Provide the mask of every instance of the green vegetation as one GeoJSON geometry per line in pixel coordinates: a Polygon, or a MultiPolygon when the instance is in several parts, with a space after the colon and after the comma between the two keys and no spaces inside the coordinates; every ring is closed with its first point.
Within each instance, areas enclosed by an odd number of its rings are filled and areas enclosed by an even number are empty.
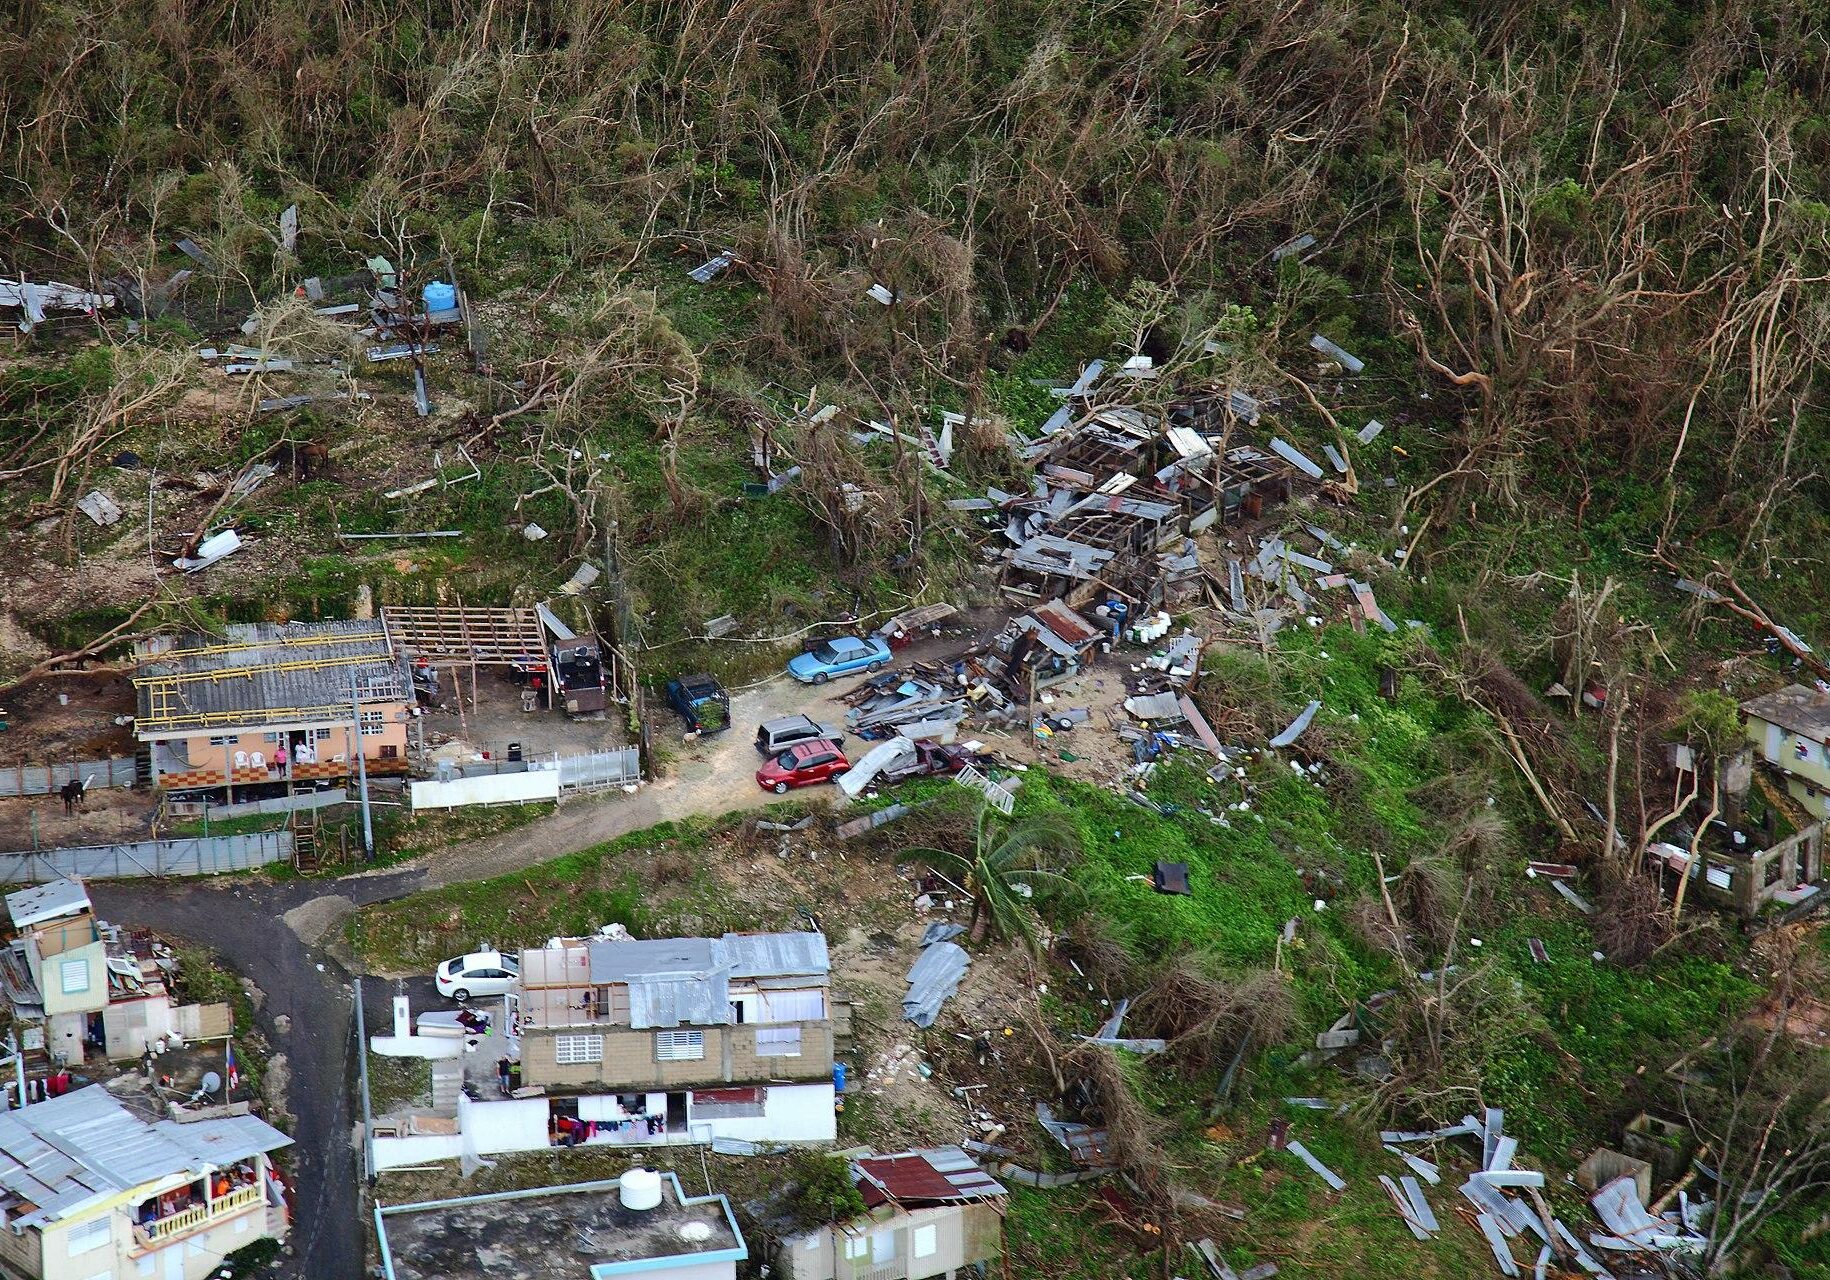
{"type": "Polygon", "coordinates": [[[696,853],[710,840],[735,828],[736,819],[698,819],[665,824],[492,880],[463,883],[361,911],[349,925],[349,937],[358,954],[378,972],[400,974],[427,972],[440,961],[484,938],[504,947],[554,936],[586,936],[609,921],[623,924],[638,935],[673,932],[720,932],[728,928],[763,926],[748,903],[731,901],[707,875],[696,853]]]}
{"type": "Polygon", "coordinates": [[[795,1188],[792,1210],[799,1221],[809,1226],[845,1221],[863,1215],[866,1205],[851,1177],[848,1162],[822,1153],[804,1152],[793,1157],[789,1172],[795,1188]]]}
{"type": "MultiPolygon", "coordinates": [[[[1363,1116],[1301,1118],[1314,1150],[1360,1177],[1324,1212],[1308,1180],[1209,1133],[1216,1120],[1262,1127],[1284,1089],[1341,1093],[1411,1119],[1504,1104],[1533,1157],[1562,1168],[1642,1105],[1675,1105],[1669,1061],[1791,983],[1822,991],[1821,976],[1666,907],[1643,846],[1680,835],[1672,741],[1710,769],[1740,741],[1735,703],[1780,678],[1814,679],[1829,622],[1830,314],[1830,136],[1822,4],[1473,6],[1369,0],[1290,8],[932,3],[563,7],[523,0],[446,11],[401,0],[43,0],[0,34],[0,163],[22,197],[0,205],[13,270],[115,289],[115,316],[39,325],[0,369],[0,499],[18,600],[0,621],[60,653],[86,645],[150,598],[143,566],[208,519],[228,468],[294,445],[323,447],[316,475],[277,477],[227,516],[265,545],[196,579],[164,576],[134,627],[345,615],[368,605],[544,600],[582,558],[613,562],[619,590],[566,604],[637,655],[644,680],[705,668],[735,685],[780,664],[779,638],[932,599],[982,600],[990,588],[952,497],[1032,486],[1006,432],[1032,433],[1061,403],[1049,387],[1091,360],[1151,355],[1154,376],[1099,389],[1153,410],[1239,388],[1265,401],[1266,421],[1236,438],[1343,448],[1353,465],[1300,490],[1283,534],[1312,519],[1351,546],[1327,554],[1376,585],[1397,634],[1303,627],[1211,653],[1195,696],[1222,738],[1256,748],[1315,697],[1325,709],[1298,743],[1217,779],[1185,758],[1160,760],[1133,798],[1031,770],[1017,816],[1074,829],[1073,891],[1036,917],[1128,991],[1171,1052],[1092,1067],[1107,1102],[1153,1124],[1180,1177],[1249,1201],[1255,1229],[1318,1275],[1474,1273],[1489,1265],[1463,1237],[1415,1249],[1368,1185],[1376,1151],[1363,1116]],[[394,261],[408,292],[453,273],[485,322],[485,361],[452,343],[429,365],[437,415],[412,414],[405,366],[350,364],[370,396],[266,416],[199,370],[191,345],[240,339],[244,316],[328,341],[294,288],[375,255],[394,261]],[[1300,1052],[1344,1011],[1381,1051],[1364,1088],[1300,1063],[1300,1052]],[[1597,912],[1585,917],[1522,874],[1527,857],[1577,862],[1597,912]],[[870,422],[910,430],[962,412],[947,475],[870,422]],[[163,476],[147,520],[101,530],[69,510],[93,486],[136,507],[163,476]],[[1193,895],[1158,896],[1144,880],[1157,860],[1188,863],[1193,895]],[[475,477],[390,499],[454,457],[461,442],[475,477]],[[339,543],[335,535],[447,528],[446,542],[339,543]],[[1366,362],[1356,377],[1317,364],[1318,333],[1366,362]],[[1817,647],[1794,664],[1760,611],[1817,647]],[[685,270],[728,247],[731,270],[701,286],[685,270]],[[283,248],[275,219],[296,203],[302,234],[283,248]],[[704,622],[729,612],[740,633],[708,643],[704,622]]],[[[532,939],[620,920],[643,933],[781,923],[850,891],[829,864],[756,903],[719,881],[708,854],[745,838],[724,819],[666,826],[510,876],[360,913],[351,940],[376,965],[415,972],[469,941],[532,939]]],[[[1102,1202],[1083,1191],[1015,1198],[1012,1251],[1032,1273],[1162,1271],[1108,1238],[1102,1202]]],[[[930,838],[975,867],[984,920],[1027,939],[1033,926],[995,852],[933,809],[930,838]]],[[[536,819],[528,807],[433,821],[377,817],[385,859],[536,819]]],[[[1810,1267],[1809,1212],[1788,1205],[1730,1265],[1810,1267]]],[[[1735,820],[1790,832],[1785,802],[1755,797],[1735,820]]],[[[1046,1013],[1085,1029],[1099,1011],[1056,990],[1046,1013]]],[[[847,1130],[889,1132],[899,1117],[858,1108],[847,1130]]]]}

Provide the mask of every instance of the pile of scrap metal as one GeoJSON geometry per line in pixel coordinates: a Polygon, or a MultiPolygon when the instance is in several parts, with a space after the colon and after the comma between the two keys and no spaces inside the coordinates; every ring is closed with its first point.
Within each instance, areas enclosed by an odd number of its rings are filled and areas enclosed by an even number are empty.
{"type": "Polygon", "coordinates": [[[1041,690],[1081,673],[1091,662],[1095,651],[1108,635],[1058,598],[1036,606],[1011,619],[1003,631],[994,638],[984,664],[1011,697],[1026,698],[1030,673],[1034,672],[1034,687],[1041,690]]]}
{"type": "Polygon", "coordinates": [[[1233,391],[1180,405],[1164,414],[1126,405],[1086,403],[1104,366],[1095,361],[1072,387],[1057,390],[1067,400],[1034,440],[1012,437],[1019,454],[1038,466],[1033,491],[1021,495],[988,488],[986,497],[955,500],[954,509],[982,513],[1008,544],[993,554],[1005,564],[1003,590],[1015,602],[1058,597],[1079,608],[1101,594],[1122,597],[1139,610],[1198,594],[1203,574],[1191,535],[1214,525],[1254,518],[1288,498],[1290,469],[1272,455],[1229,442],[1235,420],[1255,421],[1262,405],[1244,392],[1233,391]]]}
{"type": "MultiPolygon", "coordinates": [[[[985,644],[974,644],[950,662],[918,663],[867,680],[848,696],[847,729],[866,739],[878,740],[899,734],[912,739],[929,738],[941,743],[952,742],[966,717],[989,728],[1019,724],[1031,694],[1079,674],[1089,666],[1098,647],[1109,638],[1109,633],[1058,599],[1042,603],[1011,619],[1004,629],[985,644]]],[[[922,616],[918,625],[929,625],[940,616],[922,616]]]]}
{"type": "Polygon", "coordinates": [[[952,743],[973,699],[974,688],[969,684],[963,666],[958,672],[919,662],[902,669],[872,677],[847,696],[846,728],[863,739],[872,740],[898,736],[952,743]]]}
{"type": "Polygon", "coordinates": [[[1228,615],[1275,633],[1294,615],[1319,616],[1324,610],[1322,598],[1326,592],[1346,591],[1346,615],[1357,629],[1370,624],[1392,633],[1399,628],[1382,610],[1370,584],[1338,569],[1327,557],[1351,550],[1329,531],[1311,524],[1301,526],[1305,534],[1316,541],[1318,555],[1305,552],[1281,536],[1272,536],[1256,542],[1252,558],[1229,559],[1224,584],[1213,574],[1206,575],[1209,600],[1228,615]],[[1248,589],[1247,579],[1266,584],[1261,590],[1248,589]]]}

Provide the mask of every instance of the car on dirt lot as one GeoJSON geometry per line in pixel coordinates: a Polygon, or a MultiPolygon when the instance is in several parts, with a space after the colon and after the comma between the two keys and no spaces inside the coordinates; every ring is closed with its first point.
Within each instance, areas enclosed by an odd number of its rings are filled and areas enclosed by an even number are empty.
{"type": "Polygon", "coordinates": [[[793,788],[831,781],[852,767],[836,741],[822,739],[795,745],[762,766],[755,775],[759,787],[777,794],[784,794],[793,788]]]}
{"type": "Polygon", "coordinates": [[[837,725],[818,722],[806,715],[800,714],[765,721],[758,727],[755,743],[758,753],[766,757],[772,757],[799,743],[822,739],[842,743],[845,735],[837,725]]]}
{"type": "Polygon", "coordinates": [[[518,980],[518,958],[488,949],[453,958],[441,963],[435,971],[435,987],[441,996],[463,1002],[475,997],[507,994],[518,980]]]}
{"type": "Polygon", "coordinates": [[[730,724],[730,701],[727,691],[713,676],[696,672],[668,682],[666,692],[668,702],[682,717],[689,733],[716,733],[728,728],[730,724]]]}
{"type": "Polygon", "coordinates": [[[822,684],[833,677],[867,671],[875,673],[890,664],[892,654],[880,637],[873,635],[868,637],[842,636],[818,642],[789,662],[787,668],[789,674],[803,683],[822,684]]]}

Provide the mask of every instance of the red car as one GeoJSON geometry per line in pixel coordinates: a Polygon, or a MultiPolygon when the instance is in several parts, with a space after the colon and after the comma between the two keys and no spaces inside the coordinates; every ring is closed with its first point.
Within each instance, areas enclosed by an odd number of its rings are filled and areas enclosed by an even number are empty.
{"type": "Polygon", "coordinates": [[[850,769],[850,764],[836,741],[822,739],[797,744],[771,759],[758,770],[755,776],[760,787],[783,795],[792,788],[829,781],[850,769]]]}

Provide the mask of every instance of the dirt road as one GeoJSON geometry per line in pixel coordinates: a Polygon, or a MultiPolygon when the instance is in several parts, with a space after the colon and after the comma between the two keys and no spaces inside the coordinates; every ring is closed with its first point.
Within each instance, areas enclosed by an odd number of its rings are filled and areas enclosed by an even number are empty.
{"type": "MultiPolygon", "coordinates": [[[[459,882],[487,878],[568,854],[665,821],[755,807],[776,798],[755,785],[754,727],[762,720],[803,710],[821,721],[842,721],[844,708],[835,695],[857,684],[853,679],[810,690],[784,678],[732,695],[732,729],[678,747],[666,777],[637,791],[571,802],[537,824],[443,850],[398,868],[359,873],[333,881],[122,881],[90,886],[98,913],[117,924],[146,927],[211,946],[265,995],[258,1015],[264,1033],[288,1063],[298,1191],[291,1241],[295,1253],[275,1274],[293,1280],[357,1280],[364,1275],[353,1094],[356,1049],[350,973],[335,955],[342,924],[356,908],[459,882]]],[[[382,981],[364,996],[372,1011],[380,1012],[393,985],[382,981]]],[[[680,730],[672,717],[656,733],[665,741],[680,730]]]]}

